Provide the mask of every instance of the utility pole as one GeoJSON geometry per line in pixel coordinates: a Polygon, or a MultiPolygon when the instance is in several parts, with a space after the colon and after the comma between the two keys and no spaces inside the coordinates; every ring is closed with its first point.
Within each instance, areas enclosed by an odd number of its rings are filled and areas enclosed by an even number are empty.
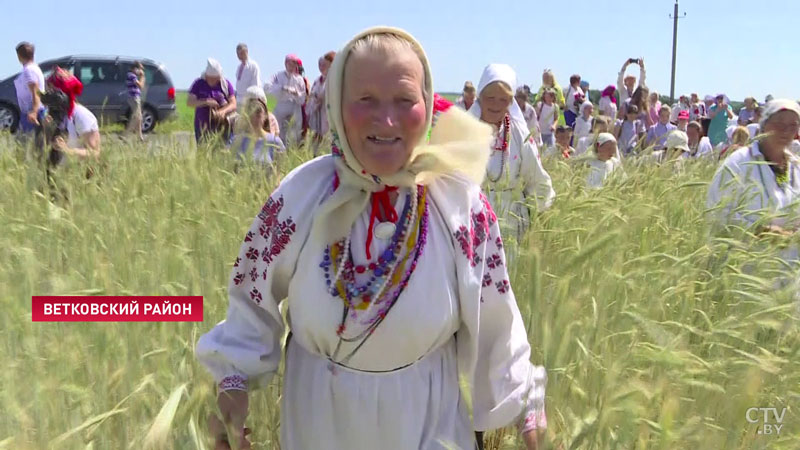
{"type": "Polygon", "coordinates": [[[684,11],[683,16],[679,16],[679,9],[678,0],[675,0],[674,13],[670,16],[673,20],[674,24],[673,27],[673,35],[672,58],[671,78],[670,97],[670,103],[674,103],[675,97],[675,81],[676,67],[677,45],[677,39],[678,19],[687,17],[684,11]]]}

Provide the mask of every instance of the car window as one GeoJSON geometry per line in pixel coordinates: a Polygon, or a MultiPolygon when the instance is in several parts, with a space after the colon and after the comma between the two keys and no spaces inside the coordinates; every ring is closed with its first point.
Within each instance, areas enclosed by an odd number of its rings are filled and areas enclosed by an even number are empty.
{"type": "Polygon", "coordinates": [[[147,78],[148,84],[159,85],[163,85],[168,83],[162,71],[154,66],[145,65],[145,71],[147,78]]]}
{"type": "Polygon", "coordinates": [[[79,78],[85,86],[95,84],[122,83],[123,79],[120,74],[119,66],[114,62],[82,61],[80,65],[80,69],[79,78]]]}
{"type": "Polygon", "coordinates": [[[61,62],[57,62],[56,64],[46,63],[39,66],[42,71],[45,79],[49,78],[52,74],[56,65],[60,67],[70,73],[74,75],[74,71],[75,69],[73,61],[65,61],[61,62]]]}
{"type": "MultiPolygon", "coordinates": [[[[153,85],[162,85],[167,84],[167,80],[161,71],[156,67],[148,64],[144,64],[145,76],[146,81],[146,85],[150,86],[153,85]]],[[[131,68],[132,64],[128,63],[121,63],[121,68],[123,72],[127,75],[131,68]]]]}

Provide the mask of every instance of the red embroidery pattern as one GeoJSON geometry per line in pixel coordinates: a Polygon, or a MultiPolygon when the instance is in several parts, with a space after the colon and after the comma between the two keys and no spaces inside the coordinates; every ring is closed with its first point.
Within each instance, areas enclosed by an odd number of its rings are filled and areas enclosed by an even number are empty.
{"type": "Polygon", "coordinates": [[[476,254],[476,250],[486,241],[489,236],[490,226],[494,224],[497,219],[495,214],[492,210],[485,196],[481,192],[481,200],[484,206],[483,211],[471,213],[471,221],[469,230],[464,224],[454,233],[454,237],[459,244],[463,253],[468,258],[473,268],[482,262],[482,258],[476,254]]]}
{"type": "Polygon", "coordinates": [[[259,292],[257,288],[253,287],[249,294],[251,299],[252,300],[254,300],[258,305],[263,299],[262,294],[259,292]]]}
{"type": "Polygon", "coordinates": [[[240,285],[244,279],[244,274],[240,273],[236,273],[233,280],[235,285],[240,285]]]}
{"type": "Polygon", "coordinates": [[[233,375],[224,378],[219,382],[218,386],[220,391],[233,390],[247,390],[246,383],[246,378],[238,375],[233,375]]]}
{"type": "Polygon", "coordinates": [[[499,254],[492,254],[487,260],[487,264],[490,269],[495,269],[495,268],[503,266],[502,258],[501,258],[499,254]]]}
{"type": "Polygon", "coordinates": [[[500,235],[499,237],[499,234],[495,240],[495,244],[498,250],[502,250],[503,248],[503,243],[500,235]]]}
{"type": "Polygon", "coordinates": [[[490,286],[492,283],[492,279],[489,273],[485,273],[483,277],[482,283],[482,287],[485,287],[483,288],[490,286]]]}
{"type": "Polygon", "coordinates": [[[485,194],[482,191],[480,194],[480,199],[484,206],[484,210],[485,210],[489,218],[489,225],[492,225],[497,222],[497,217],[491,206],[489,201],[485,194]]]}
{"type": "Polygon", "coordinates": [[[257,260],[259,255],[259,251],[253,247],[249,247],[246,253],[246,257],[251,260],[255,261],[257,260]]]}
{"type": "Polygon", "coordinates": [[[509,281],[505,279],[501,281],[496,283],[495,285],[499,293],[503,294],[507,293],[510,288],[509,281]]]}
{"type": "MultiPolygon", "coordinates": [[[[259,235],[263,238],[266,244],[261,250],[249,246],[245,254],[245,258],[251,261],[257,261],[260,255],[262,261],[269,264],[286,248],[291,241],[291,237],[296,230],[296,225],[290,217],[282,221],[279,220],[279,215],[284,205],[284,200],[281,195],[277,200],[270,197],[257,216],[262,221],[258,226],[259,235]]],[[[254,264],[247,273],[251,282],[255,283],[259,276],[259,267],[254,264]]],[[[250,298],[258,304],[263,301],[263,297],[257,288],[253,287],[249,294],[250,298]]],[[[244,273],[236,272],[233,278],[234,285],[241,285],[246,277],[244,273]]],[[[250,230],[245,237],[244,242],[254,242],[256,235],[250,230]]],[[[263,280],[267,279],[268,265],[260,273],[263,280]]],[[[242,261],[241,257],[237,257],[233,267],[238,267],[242,261]]]]}

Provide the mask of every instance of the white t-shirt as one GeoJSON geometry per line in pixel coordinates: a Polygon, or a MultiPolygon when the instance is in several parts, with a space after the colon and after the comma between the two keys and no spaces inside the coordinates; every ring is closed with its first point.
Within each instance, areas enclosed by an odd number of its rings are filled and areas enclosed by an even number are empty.
{"type": "Polygon", "coordinates": [[[551,134],[555,133],[551,130],[551,126],[557,121],[556,113],[557,115],[557,108],[555,104],[549,105],[545,103],[541,103],[541,111],[538,118],[539,122],[539,129],[542,134],[551,134]]]}
{"type": "Polygon", "coordinates": [[[255,86],[261,87],[262,83],[260,75],[260,69],[257,63],[251,59],[248,59],[245,63],[244,67],[237,66],[236,73],[237,78],[235,87],[237,100],[237,109],[239,109],[245,105],[245,97],[248,87],[255,86]]]}
{"type": "Polygon", "coordinates": [[[86,133],[94,131],[99,131],[98,123],[96,117],[84,106],[76,103],[74,109],[72,118],[65,119],[66,123],[66,128],[68,132],[68,146],[72,148],[79,148],[81,145],[80,136],[86,133]]]}
{"type": "Polygon", "coordinates": [[[575,141],[579,141],[581,139],[590,135],[592,131],[593,123],[593,116],[586,119],[581,115],[576,119],[574,129],[574,137],[575,141]]]}
{"type": "Polygon", "coordinates": [[[28,86],[31,83],[36,83],[40,92],[44,92],[45,88],[44,76],[39,66],[35,63],[31,62],[24,66],[22,71],[14,81],[18,104],[21,114],[27,114],[33,105],[33,97],[28,86]]]}
{"type": "Polygon", "coordinates": [[[613,157],[603,162],[596,158],[589,159],[588,163],[590,170],[587,176],[586,183],[588,189],[599,189],[603,187],[604,182],[621,164],[620,158],[613,157]]]}
{"type": "Polygon", "coordinates": [[[758,135],[760,131],[760,127],[758,123],[753,123],[746,125],[747,130],[748,129],[750,136],[751,139],[755,138],[758,135]]]}
{"type": "Polygon", "coordinates": [[[570,85],[567,89],[565,96],[565,109],[571,111],[577,115],[580,114],[579,107],[580,109],[580,102],[576,107],[575,102],[575,95],[579,94],[583,95],[584,93],[580,87],[574,87],[570,85]]]}

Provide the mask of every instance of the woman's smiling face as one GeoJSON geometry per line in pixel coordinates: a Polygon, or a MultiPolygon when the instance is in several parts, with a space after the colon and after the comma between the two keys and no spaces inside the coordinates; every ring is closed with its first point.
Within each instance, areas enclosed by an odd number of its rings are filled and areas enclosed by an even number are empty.
{"type": "Polygon", "coordinates": [[[355,157],[367,173],[379,176],[391,175],[402,169],[409,159],[414,149],[420,142],[426,131],[426,116],[427,110],[423,91],[424,79],[424,68],[418,56],[410,49],[401,49],[388,55],[375,51],[350,55],[345,66],[342,99],[342,115],[346,139],[355,157]]]}

